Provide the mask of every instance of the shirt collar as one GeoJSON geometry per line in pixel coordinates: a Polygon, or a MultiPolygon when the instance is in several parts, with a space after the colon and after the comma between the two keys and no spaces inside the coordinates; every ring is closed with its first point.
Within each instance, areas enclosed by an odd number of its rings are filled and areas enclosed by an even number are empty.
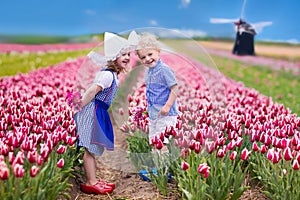
{"type": "Polygon", "coordinates": [[[149,70],[154,71],[159,69],[159,66],[161,66],[162,62],[160,58],[157,63],[154,67],[150,68],[149,69],[149,70]]]}

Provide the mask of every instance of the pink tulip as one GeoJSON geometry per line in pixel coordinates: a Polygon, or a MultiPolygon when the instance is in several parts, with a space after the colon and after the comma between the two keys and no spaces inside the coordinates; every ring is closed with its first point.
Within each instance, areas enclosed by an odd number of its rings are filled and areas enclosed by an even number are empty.
{"type": "Polygon", "coordinates": [[[12,164],[15,159],[14,152],[9,152],[8,155],[8,159],[10,164],[12,164]]]}
{"type": "Polygon", "coordinates": [[[158,149],[162,149],[163,145],[163,142],[159,139],[156,145],[157,150],[158,149]]]}
{"type": "Polygon", "coordinates": [[[232,140],[228,143],[227,148],[229,150],[233,150],[236,144],[235,140],[232,140]]]}
{"type": "Polygon", "coordinates": [[[130,95],[128,95],[127,99],[129,103],[133,101],[133,97],[130,95]]]}
{"type": "Polygon", "coordinates": [[[185,159],[186,158],[191,154],[191,149],[187,148],[183,148],[181,151],[181,158],[185,159]]]}
{"type": "Polygon", "coordinates": [[[5,162],[4,161],[0,161],[0,180],[7,180],[9,177],[9,169],[5,162]]]}
{"type": "Polygon", "coordinates": [[[236,160],[235,159],[237,155],[237,152],[235,151],[233,151],[230,156],[231,161],[232,160],[236,160]]]}
{"type": "Polygon", "coordinates": [[[272,161],[274,156],[274,149],[272,148],[273,149],[269,149],[267,153],[267,158],[272,161]]]}
{"type": "Polygon", "coordinates": [[[223,149],[219,149],[217,153],[217,157],[219,158],[223,158],[225,154],[225,151],[223,149]]]}
{"type": "Polygon", "coordinates": [[[272,160],[272,162],[276,164],[277,163],[278,163],[281,158],[280,153],[278,152],[274,152],[272,160]]]}
{"type": "Polygon", "coordinates": [[[187,162],[183,161],[182,160],[181,168],[185,171],[189,169],[189,164],[187,162]]]}
{"type": "Polygon", "coordinates": [[[40,155],[38,155],[37,159],[37,163],[38,165],[42,165],[43,163],[43,157],[40,155]]]}
{"type": "Polygon", "coordinates": [[[284,155],[284,159],[287,161],[292,160],[293,157],[291,149],[288,147],[286,148],[285,148],[283,153],[284,155]]]}
{"type": "Polygon", "coordinates": [[[243,139],[242,137],[237,137],[236,142],[236,146],[239,147],[242,145],[243,139]]]}
{"type": "Polygon", "coordinates": [[[119,113],[122,117],[124,114],[124,109],[123,108],[119,108],[119,113]]]}
{"type": "Polygon", "coordinates": [[[62,157],[57,163],[57,167],[62,168],[63,168],[64,164],[64,159],[62,157]]]}
{"type": "Polygon", "coordinates": [[[67,144],[71,146],[74,145],[78,138],[76,137],[67,137],[67,144]]]}
{"type": "Polygon", "coordinates": [[[199,154],[201,152],[202,148],[201,143],[199,142],[195,142],[194,149],[195,153],[199,154]]]}
{"type": "Polygon", "coordinates": [[[24,163],[25,155],[24,157],[24,152],[19,151],[16,156],[13,162],[13,163],[17,163],[22,165],[24,163]]]}
{"type": "Polygon", "coordinates": [[[242,151],[241,155],[241,159],[245,161],[246,160],[248,159],[251,153],[251,151],[248,151],[245,147],[242,151]]]}
{"type": "Polygon", "coordinates": [[[294,170],[298,170],[299,168],[299,164],[298,160],[294,160],[292,166],[292,167],[294,170]]]}
{"type": "Polygon", "coordinates": [[[253,151],[255,151],[255,152],[259,151],[259,148],[256,142],[253,142],[252,147],[253,151]]]}
{"type": "Polygon", "coordinates": [[[18,163],[14,164],[13,163],[12,169],[15,176],[15,177],[20,178],[22,178],[24,176],[25,170],[23,166],[24,165],[22,165],[18,163]]]}
{"type": "Polygon", "coordinates": [[[60,145],[57,149],[56,153],[57,152],[59,154],[63,154],[65,152],[66,148],[66,146],[60,145]]]}
{"type": "Polygon", "coordinates": [[[39,168],[34,165],[33,165],[30,170],[30,175],[31,177],[35,177],[38,173],[39,172],[39,168]]]}
{"type": "Polygon", "coordinates": [[[35,163],[37,161],[37,157],[38,155],[36,150],[32,150],[34,151],[29,151],[27,154],[27,158],[30,163],[35,163]]]}
{"type": "Polygon", "coordinates": [[[261,152],[263,154],[267,152],[267,148],[266,145],[261,145],[260,153],[261,152]]]}
{"type": "Polygon", "coordinates": [[[198,166],[198,171],[197,169],[198,173],[199,173],[203,174],[204,178],[207,178],[209,175],[209,171],[210,167],[206,164],[208,163],[203,163],[198,166]]]}

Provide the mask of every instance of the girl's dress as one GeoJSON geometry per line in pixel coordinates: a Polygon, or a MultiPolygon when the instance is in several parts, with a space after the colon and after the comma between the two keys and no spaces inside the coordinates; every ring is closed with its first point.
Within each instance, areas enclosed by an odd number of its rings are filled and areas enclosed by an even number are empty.
{"type": "Polygon", "coordinates": [[[108,69],[101,69],[103,70],[110,71],[113,75],[113,80],[110,87],[103,89],[95,95],[95,97],[92,101],[82,108],[82,110],[75,114],[75,120],[77,132],[78,136],[79,134],[78,146],[87,148],[89,152],[98,155],[102,155],[105,147],[108,150],[114,150],[114,134],[113,129],[108,111],[107,111],[113,100],[115,96],[118,89],[118,84],[114,72],[108,69]]]}

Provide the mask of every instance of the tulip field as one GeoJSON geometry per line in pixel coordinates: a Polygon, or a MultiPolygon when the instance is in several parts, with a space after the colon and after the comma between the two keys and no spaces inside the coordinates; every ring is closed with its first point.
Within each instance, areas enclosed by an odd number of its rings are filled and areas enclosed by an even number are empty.
{"type": "MultiPolygon", "coordinates": [[[[171,191],[168,191],[166,173],[171,173],[178,189],[178,195],[184,199],[215,199],[220,200],[239,199],[250,186],[243,181],[247,178],[261,186],[261,191],[268,199],[299,199],[300,195],[298,188],[300,181],[299,171],[300,153],[300,110],[299,103],[300,93],[299,76],[296,70],[272,68],[268,62],[254,61],[260,57],[253,57],[253,62],[249,62],[211,53],[209,57],[214,61],[205,60],[187,45],[185,53],[178,54],[167,52],[162,53],[162,60],[173,69],[177,77],[179,90],[177,99],[180,112],[176,126],[167,128],[160,136],[149,143],[145,136],[148,132],[148,118],[146,110],[145,87],[142,73],[135,76],[134,83],[126,84],[126,79],[120,83],[120,90],[126,98],[119,101],[117,105],[118,115],[127,115],[124,124],[119,125],[124,134],[128,135],[129,158],[134,166],[140,169],[143,165],[143,157],[135,156],[139,153],[149,153],[157,167],[157,176],[151,176],[152,182],[164,197],[171,191]],[[151,148],[158,149],[162,147],[161,137],[167,137],[171,140],[168,146],[169,153],[162,159],[157,159],[151,152],[151,148]],[[208,67],[208,63],[214,63],[216,67],[208,67]]],[[[8,44],[4,47],[0,45],[0,95],[0,199],[70,199],[70,180],[73,176],[75,162],[80,156],[76,148],[76,129],[73,117],[74,113],[66,101],[66,95],[74,89],[77,71],[93,44],[33,46],[27,45],[16,47],[8,44]]],[[[176,49],[176,41],[173,41],[172,48],[176,49]]],[[[138,68],[136,62],[133,71],[138,68]]],[[[295,67],[300,66],[296,62],[295,67]]]]}

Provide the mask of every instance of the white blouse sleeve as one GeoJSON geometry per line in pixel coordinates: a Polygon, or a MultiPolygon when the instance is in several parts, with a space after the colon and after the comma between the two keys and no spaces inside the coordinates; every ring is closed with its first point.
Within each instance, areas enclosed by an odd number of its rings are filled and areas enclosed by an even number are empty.
{"type": "Polygon", "coordinates": [[[113,81],[113,76],[112,72],[108,71],[101,71],[97,73],[95,78],[94,81],[95,84],[102,87],[102,89],[104,89],[110,87],[113,81]]]}

